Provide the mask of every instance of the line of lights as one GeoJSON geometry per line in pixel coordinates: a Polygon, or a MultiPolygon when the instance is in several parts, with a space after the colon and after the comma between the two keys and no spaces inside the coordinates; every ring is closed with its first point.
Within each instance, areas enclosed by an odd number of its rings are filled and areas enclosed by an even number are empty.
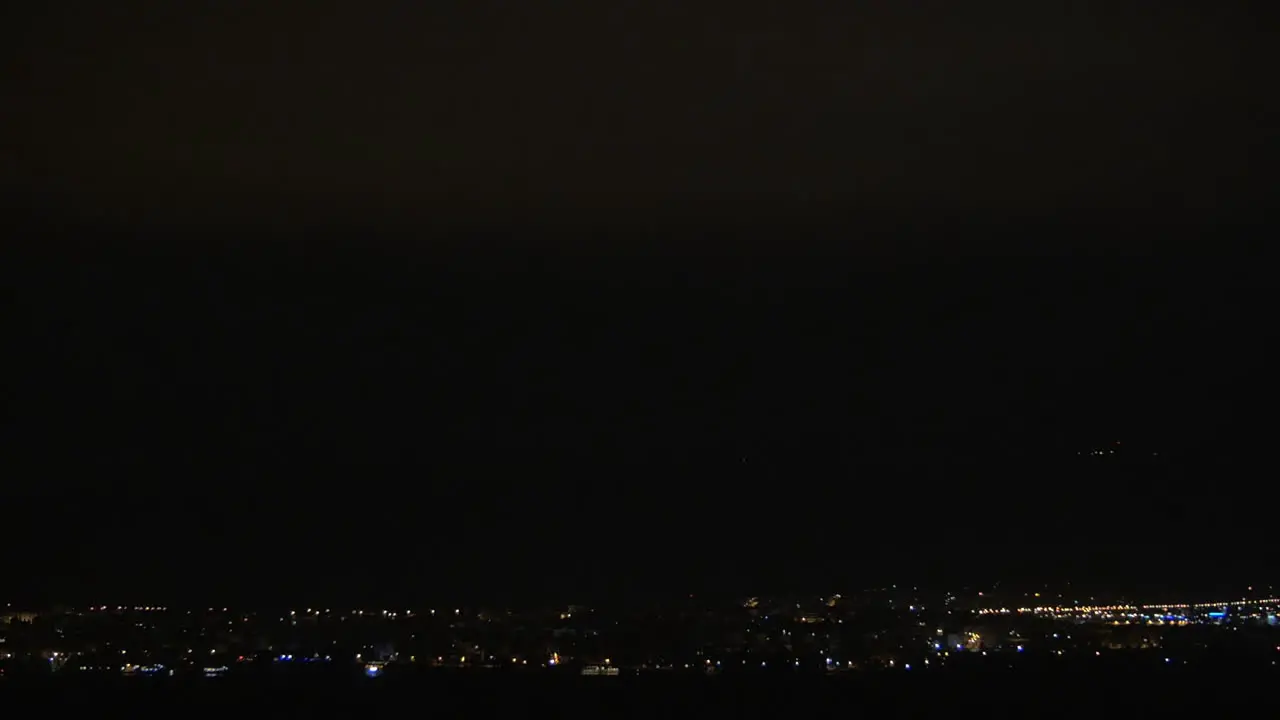
{"type": "Polygon", "coordinates": [[[978,611],[978,615],[1033,614],[1087,614],[1110,613],[1127,613],[1145,610],[1196,609],[1206,609],[1228,607],[1243,607],[1257,605],[1271,605],[1280,604],[1280,598],[1266,598],[1268,599],[1197,603],[1163,603],[1132,605],[1086,606],[1043,606],[1014,608],[985,608],[978,611]]]}

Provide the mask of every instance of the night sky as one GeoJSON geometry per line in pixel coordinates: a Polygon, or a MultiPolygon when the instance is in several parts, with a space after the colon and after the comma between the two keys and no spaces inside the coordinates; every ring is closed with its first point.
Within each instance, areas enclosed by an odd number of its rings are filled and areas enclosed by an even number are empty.
{"type": "Polygon", "coordinates": [[[1136,9],[1136,3],[795,3],[556,3],[556,10],[445,2],[395,8],[333,4],[193,2],[70,2],[2,13],[5,78],[1,175],[11,233],[2,257],[7,323],[0,593],[147,602],[154,595],[508,598],[643,591],[780,589],[1041,576],[1192,584],[1264,572],[1277,558],[1267,541],[1271,274],[1258,251],[1269,236],[1275,102],[1265,72],[1264,17],[1235,2],[1136,9]],[[1119,440],[1123,462],[1086,464],[1075,453],[1119,440]]]}
{"type": "Polygon", "coordinates": [[[20,129],[3,177],[67,210],[130,221],[220,219],[289,224],[343,220],[362,226],[545,220],[612,222],[627,214],[685,222],[696,216],[722,220],[781,214],[813,221],[818,212],[916,214],[924,208],[993,218],[1085,208],[1186,210],[1241,209],[1260,197],[1258,155],[1267,139],[1263,17],[1228,2],[1188,9],[1111,2],[1043,4],[938,2],[790,4],[785,9],[750,3],[575,2],[544,9],[485,2],[445,2],[391,12],[338,3],[57,3],[6,23],[17,55],[16,89],[8,116],[20,129]]]}

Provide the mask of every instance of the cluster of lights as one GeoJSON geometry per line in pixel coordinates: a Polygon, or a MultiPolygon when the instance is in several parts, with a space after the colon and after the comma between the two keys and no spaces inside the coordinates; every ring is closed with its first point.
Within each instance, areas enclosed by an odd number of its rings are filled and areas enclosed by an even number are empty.
{"type": "Polygon", "coordinates": [[[121,673],[128,675],[139,673],[151,675],[162,672],[166,667],[162,665],[148,665],[126,664],[120,667],[121,673]]]}
{"type": "Polygon", "coordinates": [[[1023,607],[1014,609],[1004,608],[985,608],[978,611],[979,615],[991,615],[1024,614],[1089,614],[1127,612],[1138,610],[1138,606],[1128,605],[1112,605],[1110,606],[1051,606],[1023,607]]]}
{"type": "Polygon", "coordinates": [[[1240,607],[1256,605],[1269,605],[1280,604],[1280,598],[1267,598],[1265,599],[1229,601],[1225,602],[1195,603],[1193,604],[1150,604],[1140,606],[1144,609],[1199,609],[1225,607],[1240,607]]]}
{"type": "Polygon", "coordinates": [[[1013,609],[1005,608],[986,608],[978,610],[979,615],[1034,614],[1041,615],[1076,615],[1128,613],[1132,617],[1137,617],[1137,611],[1146,610],[1202,609],[1229,607],[1262,606],[1280,604],[1280,598],[1268,598],[1268,599],[1197,603],[1090,606],[1050,606],[1022,607],[1013,609]]]}

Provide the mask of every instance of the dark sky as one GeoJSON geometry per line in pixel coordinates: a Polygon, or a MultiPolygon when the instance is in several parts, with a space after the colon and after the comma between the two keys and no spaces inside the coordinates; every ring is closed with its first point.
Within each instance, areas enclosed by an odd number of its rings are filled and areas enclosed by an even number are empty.
{"type": "Polygon", "coordinates": [[[1144,258],[942,261],[876,270],[752,267],[736,270],[567,261],[512,271],[445,269],[353,251],[320,257],[238,251],[193,263],[82,250],[76,263],[24,267],[10,337],[5,446],[4,589],[59,595],[293,597],[465,597],[502,602],[606,592],[817,589],[894,580],[964,583],[990,578],[1065,577],[1184,586],[1256,576],[1276,566],[1269,449],[1275,396],[1269,363],[1269,272],[1210,259],[1190,265],[1144,258]],[[1076,452],[1119,440],[1134,451],[1132,467],[1082,463],[1076,452]]]}
{"type": "Polygon", "coordinates": [[[1264,18],[1237,3],[1189,4],[976,2],[717,3],[573,2],[536,7],[487,2],[441,2],[395,8],[344,3],[65,2],[13,13],[6,30],[13,93],[4,114],[11,127],[3,179],[63,210],[129,220],[267,220],[288,226],[344,219],[364,226],[546,220],[619,222],[621,218],[674,219],[901,215],[927,212],[1000,217],[1101,209],[1191,213],[1258,209],[1261,156],[1274,106],[1265,69],[1264,18]]]}
{"type": "Polygon", "coordinates": [[[1267,91],[1261,18],[1229,3],[1133,8],[1131,4],[926,3],[738,4],[558,3],[553,11],[476,2],[340,11],[335,3],[191,3],[59,3],[5,14],[4,186],[15,231],[1,258],[8,322],[0,595],[24,588],[57,597],[227,594],[520,597],[628,590],[810,588],[916,578],[1082,577],[1190,584],[1276,566],[1268,523],[1271,267],[1256,250],[1276,233],[1267,220],[1274,94],[1267,91]],[[1081,465],[1075,452],[1115,440],[1134,450],[1117,466],[1081,465]]]}

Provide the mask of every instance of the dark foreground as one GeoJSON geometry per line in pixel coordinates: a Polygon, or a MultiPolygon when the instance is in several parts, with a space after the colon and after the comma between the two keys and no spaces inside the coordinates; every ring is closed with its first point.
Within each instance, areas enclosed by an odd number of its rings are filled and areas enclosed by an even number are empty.
{"type": "Polygon", "coordinates": [[[156,717],[192,712],[287,712],[292,717],[311,712],[428,713],[451,717],[635,717],[690,716],[794,718],[809,713],[873,713],[892,717],[981,713],[1051,717],[1125,717],[1171,714],[1180,716],[1253,717],[1276,707],[1275,687],[1280,686],[1280,669],[1242,670],[1223,667],[1104,674],[1086,671],[1008,671],[972,673],[906,672],[830,676],[692,677],[651,675],[613,678],[538,675],[510,676],[483,674],[365,678],[350,675],[200,679],[92,679],[48,678],[37,681],[0,681],[0,706],[35,708],[73,718],[84,711],[99,714],[117,711],[156,717]]]}

